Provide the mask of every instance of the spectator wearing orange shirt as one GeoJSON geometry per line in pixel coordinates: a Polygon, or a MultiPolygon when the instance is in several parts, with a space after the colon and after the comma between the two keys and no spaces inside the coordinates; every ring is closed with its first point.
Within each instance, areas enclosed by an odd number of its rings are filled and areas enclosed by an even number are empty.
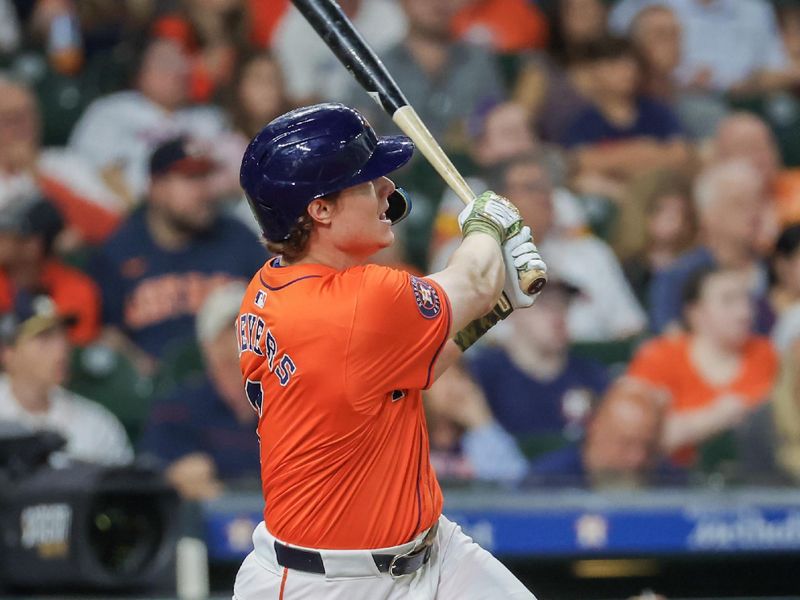
{"type": "Polygon", "coordinates": [[[100,293],[96,285],[88,276],[73,268],[66,265],[54,255],[54,243],[63,229],[64,221],[56,208],[42,198],[34,197],[21,200],[0,211],[0,313],[12,310],[15,299],[20,292],[31,294],[45,294],[51,297],[60,313],[71,317],[74,321],[67,331],[71,343],[81,345],[87,344],[96,338],[100,330],[100,293]]]}
{"type": "Polygon", "coordinates": [[[546,18],[535,4],[527,0],[470,0],[453,19],[453,28],[457,37],[466,39],[472,42],[489,46],[497,52],[512,53],[534,48],[544,48],[548,40],[548,28],[546,18]]]}
{"type": "Polygon", "coordinates": [[[754,311],[746,277],[740,270],[710,268],[697,270],[684,287],[683,314],[688,333],[662,335],[644,345],[635,356],[627,373],[663,388],[671,395],[662,441],[667,452],[676,452],[676,459],[683,464],[691,463],[694,458],[694,447],[717,434],[738,425],[752,409],[767,400],[778,371],[778,358],[769,340],[751,333],[754,311]]]}

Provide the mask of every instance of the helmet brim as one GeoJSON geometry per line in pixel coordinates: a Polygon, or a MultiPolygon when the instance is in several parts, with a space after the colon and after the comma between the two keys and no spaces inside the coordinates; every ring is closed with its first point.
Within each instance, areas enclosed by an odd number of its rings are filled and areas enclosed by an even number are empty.
{"type": "Polygon", "coordinates": [[[348,185],[352,186],[367,182],[389,174],[405,165],[411,159],[414,149],[414,144],[409,137],[401,135],[379,137],[374,152],[360,170],[354,174],[348,185]]]}

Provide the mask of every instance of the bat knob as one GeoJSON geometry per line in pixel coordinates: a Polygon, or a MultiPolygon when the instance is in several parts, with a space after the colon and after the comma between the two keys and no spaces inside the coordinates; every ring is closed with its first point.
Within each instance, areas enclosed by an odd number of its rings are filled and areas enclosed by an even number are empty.
{"type": "Polygon", "coordinates": [[[521,274],[521,288],[529,295],[533,295],[541,291],[547,282],[546,274],[538,269],[533,271],[528,271],[521,274]]]}

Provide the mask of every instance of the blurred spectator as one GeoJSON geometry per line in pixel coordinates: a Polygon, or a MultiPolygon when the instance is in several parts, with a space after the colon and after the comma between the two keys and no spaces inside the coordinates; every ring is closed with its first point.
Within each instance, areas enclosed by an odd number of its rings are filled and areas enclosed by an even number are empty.
{"type": "MultiPolygon", "coordinates": [[[[689,278],[698,268],[716,266],[738,270],[745,277],[746,289],[760,297],[766,293],[766,274],[757,253],[761,214],[764,202],[760,175],[749,163],[736,161],[710,166],[698,175],[694,187],[694,199],[699,228],[699,246],[683,255],[671,266],[659,272],[653,281],[650,291],[651,326],[656,333],[678,326],[681,316],[681,291],[689,278]]],[[[762,331],[766,329],[763,319],[759,318],[752,324],[762,331]]]]}
{"type": "Polygon", "coordinates": [[[800,5],[792,1],[785,2],[777,2],[775,7],[782,40],[785,49],[790,62],[796,69],[800,64],[800,5]]]}
{"type": "Polygon", "coordinates": [[[439,477],[446,480],[472,479],[505,482],[517,482],[527,473],[527,462],[513,439],[493,417],[482,392],[461,365],[457,364],[447,369],[424,396],[431,448],[431,461],[439,477]]]}
{"type": "Polygon", "coordinates": [[[736,159],[746,160],[757,170],[762,179],[765,197],[774,205],[765,207],[761,217],[769,222],[764,224],[763,245],[770,248],[778,231],[778,221],[784,225],[800,222],[800,169],[787,169],[782,163],[781,157],[774,135],[766,123],[755,114],[744,112],[733,113],[720,123],[714,139],[712,159],[718,162],[736,159]]]}
{"type": "Polygon", "coordinates": [[[772,411],[775,435],[775,441],[776,461],[780,468],[795,482],[800,482],[800,335],[784,355],[781,371],[772,399],[772,411]]]}
{"type": "Polygon", "coordinates": [[[664,420],[663,398],[652,386],[627,378],[621,378],[616,381],[593,413],[584,440],[567,448],[546,455],[531,464],[531,476],[533,481],[558,485],[574,485],[598,488],[639,488],[650,484],[682,482],[682,473],[665,460],[660,449],[664,420]]]}
{"type": "Polygon", "coordinates": [[[227,111],[230,116],[234,130],[246,144],[259,132],[264,125],[290,108],[287,100],[283,74],[277,59],[271,51],[263,50],[244,55],[237,65],[226,104],[227,111]]]}
{"type": "Polygon", "coordinates": [[[187,56],[176,42],[157,38],[147,43],[140,60],[135,82],[135,90],[117,92],[95,100],[87,109],[73,130],[69,145],[89,160],[108,177],[116,178],[125,188],[132,202],[137,201],[147,188],[147,158],[158,143],[182,134],[201,140],[216,141],[226,130],[222,113],[218,109],[206,106],[186,107],[189,79],[189,64],[187,56]]]}
{"type": "Polygon", "coordinates": [[[647,95],[669,105],[675,112],[683,129],[692,139],[704,139],[712,136],[718,123],[728,111],[724,101],[715,95],[701,90],[688,90],[680,88],[677,84],[675,73],[681,61],[681,45],[682,35],[680,23],[672,9],[665,4],[655,4],[641,10],[632,21],[629,33],[642,64],[642,92],[647,95]]]}
{"type": "MultiPolygon", "coordinates": [[[[456,41],[451,31],[452,20],[460,6],[460,0],[400,0],[409,24],[408,33],[403,41],[394,45],[381,54],[381,60],[397,81],[402,81],[405,94],[431,132],[442,144],[457,147],[464,146],[464,124],[480,103],[489,99],[502,99],[505,93],[499,71],[491,53],[480,47],[456,41]]],[[[357,84],[351,83],[347,103],[360,109],[379,131],[388,131],[395,127],[391,120],[365,93],[357,84]]]]}
{"type": "Polygon", "coordinates": [[[45,294],[52,298],[60,313],[72,317],[75,321],[68,329],[69,340],[74,344],[84,345],[94,340],[100,332],[100,292],[95,283],[88,276],[65,264],[55,255],[54,246],[59,235],[63,231],[64,222],[57,209],[43,198],[33,197],[18,201],[0,210],[0,313],[11,310],[15,296],[22,291],[31,294],[45,294]]]}
{"type": "Polygon", "coordinates": [[[546,165],[540,155],[527,155],[505,162],[494,174],[491,184],[497,192],[509,198],[518,206],[526,224],[530,225],[542,255],[554,272],[581,289],[582,294],[571,303],[568,316],[568,329],[572,340],[599,341],[625,338],[639,333],[646,325],[646,318],[627,282],[615,255],[606,243],[591,234],[566,232],[558,228],[555,218],[554,196],[546,165]]]}
{"type": "Polygon", "coordinates": [[[500,424],[516,438],[526,451],[540,439],[562,444],[580,438],[595,398],[603,394],[609,382],[608,374],[603,366],[593,361],[577,357],[570,353],[567,325],[567,316],[570,304],[581,291],[568,283],[551,277],[534,310],[514,312],[509,318],[511,333],[502,348],[490,347],[481,349],[470,362],[471,370],[486,396],[492,411],[500,424]]]}
{"type": "Polygon", "coordinates": [[[20,28],[14,4],[11,0],[0,0],[0,56],[5,55],[11,55],[19,48],[21,40],[20,28]]]}
{"type": "Polygon", "coordinates": [[[456,15],[453,22],[455,33],[458,37],[472,43],[487,46],[499,53],[514,53],[533,48],[542,48],[546,45],[548,33],[547,20],[537,5],[526,0],[467,0],[466,4],[456,15]]]}
{"type": "Polygon", "coordinates": [[[671,266],[680,255],[696,242],[696,222],[689,183],[682,175],[671,171],[657,171],[643,174],[632,181],[625,195],[614,225],[612,246],[620,259],[626,276],[640,303],[646,306],[648,302],[648,291],[655,274],[671,266]]]}
{"type": "Polygon", "coordinates": [[[115,229],[126,206],[124,201],[107,184],[84,158],[74,151],[61,148],[40,148],[40,116],[34,95],[24,84],[0,76],[0,206],[12,203],[20,197],[27,197],[40,192],[47,196],[62,212],[77,242],[100,243],[115,229]]]}
{"type": "Polygon", "coordinates": [[[536,54],[527,58],[521,67],[514,90],[513,96],[529,113],[539,135],[545,142],[556,142],[563,139],[566,131],[576,115],[589,106],[587,98],[591,81],[584,60],[576,60],[576,49],[589,42],[604,37],[606,30],[606,9],[602,0],[556,0],[544,6],[551,26],[547,52],[536,54]]]}
{"type": "MultiPolygon", "coordinates": [[[[540,151],[533,151],[502,162],[489,172],[489,187],[509,198],[518,206],[526,224],[530,226],[540,251],[553,271],[581,289],[582,294],[571,302],[568,317],[568,327],[571,341],[607,341],[628,338],[642,331],[646,323],[645,313],[639,305],[611,248],[599,238],[586,232],[581,209],[575,207],[576,200],[564,189],[553,189],[547,157],[540,151]]],[[[443,203],[436,221],[437,237],[430,264],[435,268],[443,268],[453,249],[458,230],[455,216],[461,208],[456,199],[447,198],[443,203]]],[[[484,182],[478,182],[474,189],[482,189],[484,182]]]]}
{"type": "Polygon", "coordinates": [[[614,32],[625,33],[640,10],[654,4],[665,4],[673,10],[679,19],[683,33],[682,63],[676,73],[681,87],[744,94],[756,94],[793,85],[798,81],[799,72],[791,67],[778,31],[774,10],[771,3],[758,0],[620,0],[609,17],[614,32]]]}
{"type": "Polygon", "coordinates": [[[266,254],[256,237],[238,221],[218,215],[219,202],[208,189],[208,179],[214,168],[212,159],[187,138],[176,138],[159,145],[150,159],[151,181],[147,200],[141,208],[137,209],[101,249],[94,264],[94,274],[102,290],[104,322],[120,330],[142,351],[153,358],[162,358],[169,344],[182,344],[193,335],[194,317],[209,292],[216,287],[233,279],[249,280],[263,264],[266,254]]]}
{"type": "Polygon", "coordinates": [[[219,288],[210,293],[197,314],[196,329],[207,372],[198,380],[191,380],[180,385],[152,406],[147,426],[139,445],[140,452],[156,457],[165,467],[167,477],[186,499],[206,499],[217,495],[223,490],[223,482],[248,479],[257,482],[260,474],[258,462],[258,442],[255,430],[258,415],[248,402],[243,391],[236,339],[232,332],[246,288],[244,284],[234,282],[219,288]]]}
{"type": "Polygon", "coordinates": [[[688,166],[689,150],[676,116],[667,106],[640,93],[641,68],[631,44],[622,38],[607,38],[586,45],[583,49],[593,82],[590,89],[591,106],[577,116],[570,126],[562,142],[574,152],[575,183],[585,193],[619,199],[621,185],[633,176],[647,169],[665,168],[681,169],[688,166]]]}
{"type": "Polygon", "coordinates": [[[800,225],[793,225],[783,231],[776,242],[770,265],[771,285],[768,297],[770,306],[775,316],[779,318],[790,310],[800,306],[800,225]]]}
{"type": "Polygon", "coordinates": [[[214,178],[214,188],[223,196],[237,201],[233,208],[233,214],[258,233],[260,230],[245,199],[239,184],[239,171],[246,146],[264,125],[289,109],[285,94],[282,72],[275,56],[267,50],[260,50],[243,56],[237,63],[236,68],[226,101],[226,110],[233,128],[232,134],[215,141],[216,150],[215,154],[224,162],[224,166],[214,178]]]}
{"type": "Polygon", "coordinates": [[[0,419],[16,422],[33,430],[50,430],[61,434],[66,440],[65,454],[70,458],[106,464],[123,464],[132,461],[133,454],[122,425],[112,414],[98,404],[62,388],[68,374],[70,348],[65,329],[68,320],[58,313],[54,302],[48,297],[21,293],[16,297],[13,311],[0,317],[0,340],[5,374],[0,377],[0,419]]]}
{"type": "Polygon", "coordinates": [[[695,445],[739,424],[750,410],[767,399],[777,375],[778,359],[769,340],[751,333],[754,314],[749,288],[748,275],[741,269],[718,267],[696,269],[684,285],[683,312],[687,332],[664,335],[645,344],[637,353],[629,367],[628,374],[665,389],[671,395],[663,441],[664,448],[673,453],[685,464],[693,461],[695,445]]]}
{"type": "Polygon", "coordinates": [[[251,35],[252,25],[245,0],[182,0],[177,9],[158,18],[152,28],[152,37],[171,40],[179,44],[189,58],[190,64],[189,90],[188,95],[193,102],[210,102],[215,93],[229,84],[242,47],[246,45],[251,35]]]}
{"type": "MultiPolygon", "coordinates": [[[[285,74],[288,95],[294,105],[303,105],[323,101],[340,100],[346,97],[353,78],[340,63],[298,10],[291,5],[276,30],[273,48],[285,74]]],[[[343,0],[338,3],[370,46],[382,57],[387,50],[402,41],[407,31],[407,18],[396,0],[343,0]]],[[[390,71],[398,81],[403,81],[404,92],[407,81],[400,79],[390,67],[390,71]]]]}

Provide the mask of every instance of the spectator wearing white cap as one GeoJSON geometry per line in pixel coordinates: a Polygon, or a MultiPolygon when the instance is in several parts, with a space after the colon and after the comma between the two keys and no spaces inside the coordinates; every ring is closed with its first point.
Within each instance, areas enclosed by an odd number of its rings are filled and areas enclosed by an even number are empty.
{"type": "Polygon", "coordinates": [[[223,482],[257,480],[259,476],[257,437],[253,435],[258,416],[246,399],[242,383],[234,325],[245,290],[244,284],[233,282],[218,288],[207,297],[196,317],[196,335],[201,347],[206,369],[204,375],[180,384],[164,397],[154,402],[139,449],[160,461],[169,480],[185,498],[204,499],[217,496],[224,488],[223,482]]]}
{"type": "Polygon", "coordinates": [[[126,464],[132,460],[133,453],[122,424],[104,407],[61,387],[68,375],[69,357],[69,344],[66,328],[72,320],[58,312],[55,302],[49,296],[18,293],[12,310],[0,316],[0,338],[4,375],[0,376],[0,421],[11,421],[33,431],[52,431],[64,436],[66,443],[61,452],[52,457],[59,465],[63,459],[74,459],[108,465],[126,464]]]}

